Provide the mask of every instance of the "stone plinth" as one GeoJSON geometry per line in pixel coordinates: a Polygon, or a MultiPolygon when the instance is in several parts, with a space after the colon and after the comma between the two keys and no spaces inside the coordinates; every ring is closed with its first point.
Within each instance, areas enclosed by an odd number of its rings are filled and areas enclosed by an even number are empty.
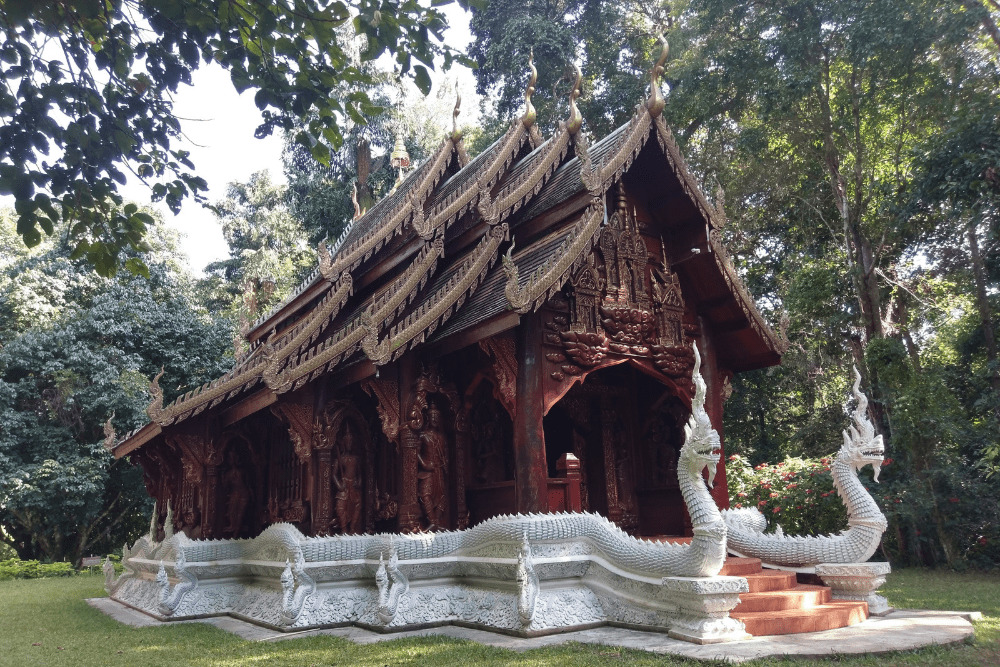
{"type": "Polygon", "coordinates": [[[881,616],[893,611],[885,597],[877,594],[878,589],[884,584],[891,568],[888,562],[870,562],[868,563],[834,564],[820,564],[815,567],[815,574],[821,578],[824,584],[832,589],[833,598],[839,600],[867,601],[870,615],[881,616]]]}

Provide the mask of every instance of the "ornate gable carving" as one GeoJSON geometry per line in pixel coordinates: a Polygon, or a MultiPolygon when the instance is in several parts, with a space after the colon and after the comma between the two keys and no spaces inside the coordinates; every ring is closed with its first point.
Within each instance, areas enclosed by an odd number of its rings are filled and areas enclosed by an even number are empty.
{"type": "Polygon", "coordinates": [[[693,358],[687,337],[692,327],[684,324],[685,305],[679,279],[666,261],[666,250],[661,239],[664,259],[660,262],[651,254],[634,208],[628,206],[623,186],[619,183],[616,209],[602,230],[599,241],[582,266],[571,276],[566,293],[568,300],[553,299],[549,305],[567,314],[552,316],[547,326],[546,343],[562,348],[559,352],[549,352],[546,357],[554,366],[550,378],[560,382],[601,365],[626,357],[647,359],[667,375],[680,378],[690,376],[693,358]]]}

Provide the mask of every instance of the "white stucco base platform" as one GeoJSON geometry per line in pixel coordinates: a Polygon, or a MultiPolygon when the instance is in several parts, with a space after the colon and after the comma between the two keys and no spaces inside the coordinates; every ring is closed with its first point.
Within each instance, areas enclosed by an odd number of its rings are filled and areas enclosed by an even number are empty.
{"type": "Polygon", "coordinates": [[[421,630],[403,631],[389,635],[356,627],[309,630],[298,632],[280,632],[229,617],[162,622],[109,598],[91,598],[88,604],[126,625],[137,627],[163,626],[181,623],[206,623],[235,634],[249,641],[280,641],[309,636],[335,636],[365,644],[415,636],[437,635],[473,641],[483,644],[518,651],[522,651],[569,642],[606,645],[706,660],[724,660],[736,663],[771,656],[823,657],[839,654],[859,654],[909,650],[934,645],[946,645],[964,641],[975,634],[971,621],[982,617],[978,612],[961,612],[918,610],[896,610],[883,617],[873,617],[858,625],[822,632],[752,638],[741,642],[700,645],[671,638],[665,634],[608,626],[531,638],[519,638],[487,631],[451,625],[421,630]]]}

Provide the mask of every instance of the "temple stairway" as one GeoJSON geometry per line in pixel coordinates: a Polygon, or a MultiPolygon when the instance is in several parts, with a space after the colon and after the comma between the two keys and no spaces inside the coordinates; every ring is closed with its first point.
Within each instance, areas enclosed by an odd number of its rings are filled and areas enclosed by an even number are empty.
{"type": "Polygon", "coordinates": [[[867,602],[833,601],[830,587],[797,583],[796,573],[777,570],[763,570],[760,559],[728,557],[720,574],[745,577],[748,581],[750,593],[740,595],[740,604],[729,614],[745,624],[747,632],[754,636],[802,633],[819,631],[843,627],[864,621],[868,616],[867,602]]]}

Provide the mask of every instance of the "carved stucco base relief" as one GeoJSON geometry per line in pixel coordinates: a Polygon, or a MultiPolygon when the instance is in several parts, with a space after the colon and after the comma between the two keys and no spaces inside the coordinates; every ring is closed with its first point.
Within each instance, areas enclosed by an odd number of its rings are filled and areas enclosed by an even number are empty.
{"type": "Polygon", "coordinates": [[[892,571],[888,562],[867,562],[865,563],[839,564],[820,564],[815,567],[815,572],[822,580],[824,584],[832,589],[833,598],[837,600],[850,600],[867,602],[870,615],[883,616],[893,611],[885,597],[878,594],[878,589],[885,583],[887,575],[892,571]]]}
{"type": "MultiPolygon", "coordinates": [[[[290,630],[351,624],[387,632],[454,623],[523,636],[535,636],[609,624],[666,632],[678,638],[701,643],[738,640],[747,636],[742,623],[728,616],[747,587],[745,578],[722,576],[687,577],[655,575],[654,557],[648,567],[618,556],[604,541],[620,539],[625,550],[640,542],[623,539],[613,525],[591,514],[548,515],[571,527],[576,520],[607,528],[607,535],[553,532],[549,539],[525,540],[528,531],[482,531],[489,537],[475,539],[476,529],[437,535],[414,536],[384,535],[353,538],[306,538],[286,524],[273,526],[252,540],[191,540],[180,533],[158,544],[144,537],[124,553],[125,574],[115,579],[113,569],[105,573],[110,597],[164,621],[226,614],[275,629],[290,630]],[[453,542],[458,547],[437,555],[435,541],[453,542]]],[[[495,518],[493,522],[539,523],[540,516],[495,518]]],[[[644,543],[647,548],[661,549],[657,543],[644,543]]]]}

